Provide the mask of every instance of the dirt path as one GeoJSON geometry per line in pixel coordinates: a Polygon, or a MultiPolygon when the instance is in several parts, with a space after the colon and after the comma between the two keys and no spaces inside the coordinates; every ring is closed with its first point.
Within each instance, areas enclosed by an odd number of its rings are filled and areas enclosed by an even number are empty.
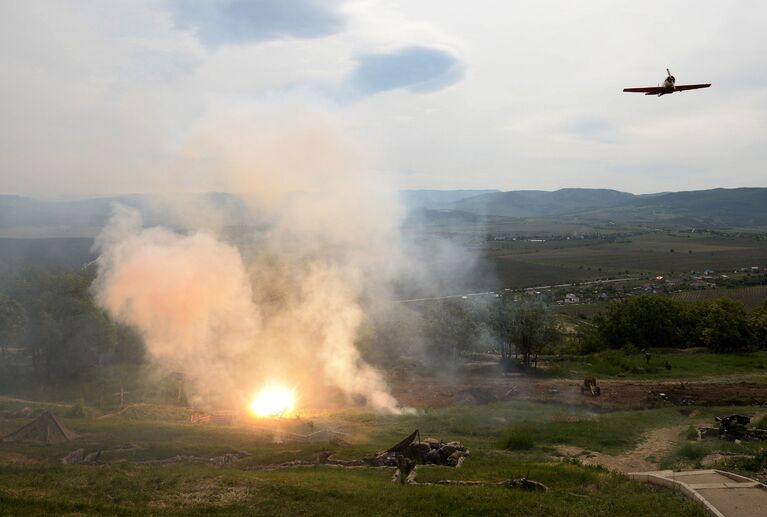
{"type": "Polygon", "coordinates": [[[620,455],[612,455],[588,451],[574,446],[562,445],[557,447],[558,452],[564,456],[577,458],[585,465],[599,465],[611,470],[623,473],[658,470],[657,462],[680,440],[680,434],[690,424],[656,429],[646,433],[636,448],[620,455]]]}
{"type": "Polygon", "coordinates": [[[70,404],[66,404],[44,401],[37,401],[17,398],[0,395],[0,401],[14,402],[18,403],[34,405],[44,405],[57,407],[69,409],[73,406],[70,404]]]}
{"type": "Polygon", "coordinates": [[[660,407],[700,405],[713,406],[767,404],[767,384],[763,375],[755,382],[714,379],[710,380],[676,381],[665,379],[615,379],[597,380],[602,392],[598,398],[582,395],[580,388],[583,381],[579,379],[547,379],[519,376],[482,375],[471,373],[448,379],[431,374],[408,375],[392,380],[391,384],[395,397],[403,404],[415,407],[445,407],[460,403],[484,403],[517,399],[551,402],[559,402],[600,409],[639,409],[660,407]]]}

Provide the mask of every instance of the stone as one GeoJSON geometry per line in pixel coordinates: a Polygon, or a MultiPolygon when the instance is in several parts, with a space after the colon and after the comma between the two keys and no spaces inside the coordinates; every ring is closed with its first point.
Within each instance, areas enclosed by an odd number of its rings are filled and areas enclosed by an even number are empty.
{"type": "Polygon", "coordinates": [[[68,454],[61,459],[61,463],[65,465],[78,464],[82,463],[84,459],[85,455],[85,450],[81,448],[73,451],[68,454]]]}

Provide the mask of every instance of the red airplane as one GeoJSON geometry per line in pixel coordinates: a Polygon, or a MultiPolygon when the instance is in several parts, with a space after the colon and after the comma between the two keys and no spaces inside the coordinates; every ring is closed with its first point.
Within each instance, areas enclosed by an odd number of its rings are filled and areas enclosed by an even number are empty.
{"type": "Polygon", "coordinates": [[[710,87],[711,83],[702,84],[680,85],[675,85],[675,77],[670,73],[669,69],[666,69],[668,76],[661,85],[653,87],[625,88],[622,92],[632,92],[643,93],[646,95],[655,95],[660,96],[673,93],[679,91],[683,91],[710,87]]]}

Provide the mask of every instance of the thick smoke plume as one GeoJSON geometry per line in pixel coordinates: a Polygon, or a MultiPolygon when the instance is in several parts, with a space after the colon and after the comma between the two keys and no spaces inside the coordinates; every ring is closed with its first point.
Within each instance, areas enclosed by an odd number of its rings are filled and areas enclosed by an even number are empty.
{"type": "Polygon", "coordinates": [[[162,228],[144,228],[137,214],[119,210],[96,244],[100,251],[98,275],[94,288],[98,302],[116,318],[137,328],[144,336],[152,363],[165,371],[183,371],[192,400],[204,403],[218,400],[241,405],[260,385],[274,380],[299,387],[302,398],[321,405],[324,394],[339,390],[349,398],[365,401],[375,409],[402,412],[381,374],[363,360],[355,344],[366,313],[389,296],[389,287],[398,257],[400,210],[394,194],[361,166],[352,148],[332,127],[312,122],[265,128],[231,119],[210,122],[192,136],[182,163],[196,174],[214,174],[230,192],[238,192],[249,213],[246,221],[225,221],[212,227],[191,222],[183,232],[162,228]]]}

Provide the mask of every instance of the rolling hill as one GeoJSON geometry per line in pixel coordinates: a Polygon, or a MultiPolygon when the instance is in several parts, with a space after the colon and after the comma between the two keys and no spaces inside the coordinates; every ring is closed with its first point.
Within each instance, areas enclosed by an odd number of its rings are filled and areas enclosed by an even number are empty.
{"type": "Polygon", "coordinates": [[[586,209],[576,215],[582,217],[620,222],[645,223],[664,223],[703,228],[750,228],[767,226],[767,188],[749,188],[719,189],[667,193],[654,196],[642,196],[621,205],[597,209],[586,209]]]}
{"type": "Polygon", "coordinates": [[[552,192],[544,191],[519,191],[495,192],[459,200],[452,203],[451,208],[483,215],[515,217],[546,217],[572,213],[584,210],[608,207],[624,204],[633,200],[638,196],[632,194],[609,189],[583,189],[567,188],[552,192]]]}
{"type": "MultiPolygon", "coordinates": [[[[400,192],[400,198],[409,212],[405,224],[423,225],[481,224],[488,218],[546,219],[589,222],[608,221],[626,224],[661,224],[714,229],[767,227],[767,188],[752,188],[718,189],[639,195],[613,190],[567,188],[551,192],[527,190],[501,192],[496,190],[409,190],[400,192]]],[[[39,238],[94,237],[106,223],[116,202],[141,211],[146,225],[177,226],[180,220],[173,206],[194,206],[200,202],[213,207],[225,219],[245,226],[255,224],[257,219],[237,196],[225,193],[179,194],[159,196],[141,194],[67,201],[51,201],[15,196],[0,195],[0,238],[39,238]]]]}
{"type": "Polygon", "coordinates": [[[407,210],[411,210],[423,208],[428,209],[440,209],[447,208],[449,204],[475,197],[500,192],[497,190],[403,190],[399,192],[400,200],[407,210]]]}

